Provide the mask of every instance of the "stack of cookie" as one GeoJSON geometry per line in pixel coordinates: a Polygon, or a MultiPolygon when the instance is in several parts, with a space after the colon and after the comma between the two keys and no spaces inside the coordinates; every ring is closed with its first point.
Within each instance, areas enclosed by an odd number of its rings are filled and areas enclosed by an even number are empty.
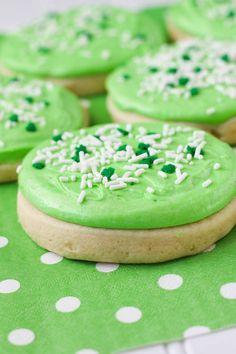
{"type": "Polygon", "coordinates": [[[236,48],[235,44],[236,34],[236,7],[233,1],[227,3],[184,0],[165,12],[166,28],[163,16],[154,21],[152,12],[138,13],[107,6],[83,6],[64,13],[51,13],[31,26],[3,39],[0,52],[0,65],[2,76],[0,80],[0,182],[16,180],[16,166],[19,176],[18,213],[20,222],[27,233],[40,246],[69,258],[104,262],[147,263],[160,262],[201,252],[230,231],[236,223],[236,155],[227,143],[236,144],[236,48]],[[107,88],[107,108],[114,122],[87,128],[88,122],[87,112],[84,106],[93,105],[93,113],[102,123],[106,122],[103,95],[107,88]],[[167,45],[167,29],[172,40],[186,39],[167,45]],[[100,104],[103,110],[102,116],[96,112],[100,104]]]}

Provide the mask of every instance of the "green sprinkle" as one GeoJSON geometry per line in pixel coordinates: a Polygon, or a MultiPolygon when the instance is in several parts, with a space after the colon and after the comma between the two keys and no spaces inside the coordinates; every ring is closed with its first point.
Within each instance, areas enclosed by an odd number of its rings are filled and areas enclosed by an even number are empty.
{"type": "Polygon", "coordinates": [[[21,80],[17,77],[13,77],[11,78],[10,78],[9,82],[17,82],[21,80]]]}
{"type": "Polygon", "coordinates": [[[55,135],[52,137],[53,142],[54,141],[57,142],[61,140],[62,140],[62,133],[59,134],[55,135]]]}
{"type": "Polygon", "coordinates": [[[166,164],[168,165],[164,165],[161,170],[162,171],[168,174],[173,174],[175,172],[176,168],[176,166],[172,164],[166,164]]]}
{"type": "Polygon", "coordinates": [[[149,132],[145,135],[155,135],[157,133],[155,132],[149,132]]]}
{"type": "Polygon", "coordinates": [[[189,81],[189,78],[187,77],[180,77],[178,81],[179,85],[182,86],[186,86],[189,81]]]}
{"type": "Polygon", "coordinates": [[[191,96],[195,96],[199,94],[200,93],[200,89],[196,87],[192,87],[190,90],[190,94],[191,96]]]}
{"type": "Polygon", "coordinates": [[[196,73],[198,73],[202,71],[202,68],[198,66],[196,67],[192,70],[196,73]]]}
{"type": "Polygon", "coordinates": [[[191,58],[189,54],[186,53],[182,55],[182,59],[186,61],[192,60],[191,59],[191,58]]]}
{"type": "Polygon", "coordinates": [[[129,80],[131,77],[129,74],[125,73],[122,75],[122,78],[125,80],[129,80]]]}
{"type": "Polygon", "coordinates": [[[137,33],[134,37],[134,38],[142,40],[146,40],[147,38],[146,34],[142,33],[137,33]]]}
{"type": "Polygon", "coordinates": [[[138,163],[145,164],[146,164],[150,167],[149,168],[153,165],[153,162],[158,158],[155,156],[150,156],[146,158],[145,158],[140,161],[138,161],[138,163]]]}
{"type": "Polygon", "coordinates": [[[227,14],[227,17],[230,18],[234,18],[235,16],[235,11],[233,10],[229,10],[227,14]]]}
{"type": "Polygon", "coordinates": [[[175,87],[175,83],[171,82],[170,82],[166,84],[167,87],[174,88],[175,87]]]}
{"type": "Polygon", "coordinates": [[[129,133],[129,132],[121,128],[117,128],[117,129],[123,136],[127,136],[129,133]]]}
{"type": "Polygon", "coordinates": [[[73,160],[76,162],[80,162],[80,158],[79,155],[75,155],[72,157],[72,161],[73,160]]]}
{"type": "Polygon", "coordinates": [[[150,144],[140,143],[139,142],[138,147],[140,150],[146,150],[144,151],[148,150],[148,149],[151,145],[150,144]]]}
{"type": "Polygon", "coordinates": [[[26,101],[31,104],[34,103],[34,98],[32,96],[28,96],[24,98],[25,100],[26,101]]]}
{"type": "Polygon", "coordinates": [[[12,114],[9,116],[9,120],[13,122],[18,122],[19,120],[19,118],[17,114],[12,114]]]}
{"type": "Polygon", "coordinates": [[[46,47],[39,47],[38,50],[39,53],[43,54],[47,54],[52,50],[50,48],[46,47]]]}
{"type": "Polygon", "coordinates": [[[41,169],[45,168],[45,164],[42,160],[41,162],[36,162],[32,164],[32,168],[33,167],[36,169],[41,169]]]}
{"type": "Polygon", "coordinates": [[[84,36],[89,40],[91,41],[92,40],[94,36],[91,32],[85,30],[81,30],[77,32],[77,35],[80,36],[84,36]]]}
{"type": "Polygon", "coordinates": [[[29,132],[33,132],[37,131],[37,128],[35,124],[36,123],[30,122],[26,125],[25,129],[29,132]]]}
{"type": "Polygon", "coordinates": [[[101,173],[101,174],[103,177],[107,177],[108,179],[109,180],[110,180],[115,171],[115,169],[111,167],[107,167],[109,168],[104,168],[101,173]]]}
{"type": "Polygon", "coordinates": [[[87,151],[87,147],[81,144],[80,146],[75,148],[76,152],[76,154],[79,154],[80,151],[83,151],[85,153],[89,152],[87,151]]]}
{"type": "Polygon", "coordinates": [[[230,58],[228,54],[226,53],[222,55],[221,55],[220,59],[227,63],[231,62],[230,61],[230,58]]]}
{"type": "MultiPolygon", "coordinates": [[[[192,155],[192,157],[194,157],[196,149],[196,147],[192,147],[188,145],[186,150],[187,152],[188,153],[192,155]]],[[[203,155],[204,155],[204,153],[203,149],[201,149],[200,154],[203,155]]]]}
{"type": "Polygon", "coordinates": [[[44,104],[46,107],[50,106],[50,103],[47,99],[46,101],[45,99],[44,104]]]}
{"type": "Polygon", "coordinates": [[[101,141],[101,139],[99,135],[93,135],[95,138],[101,141]]]}
{"type": "Polygon", "coordinates": [[[106,29],[110,26],[109,25],[107,22],[103,21],[101,23],[100,21],[99,27],[102,29],[106,29]]]}
{"type": "Polygon", "coordinates": [[[159,72],[159,68],[157,67],[149,67],[149,72],[154,73],[155,73],[159,72]]]}
{"type": "Polygon", "coordinates": [[[120,147],[116,150],[119,151],[126,151],[127,144],[126,144],[119,146],[120,147]]]}
{"type": "Polygon", "coordinates": [[[177,73],[178,69],[175,67],[171,67],[167,69],[167,73],[173,74],[177,73]]]}

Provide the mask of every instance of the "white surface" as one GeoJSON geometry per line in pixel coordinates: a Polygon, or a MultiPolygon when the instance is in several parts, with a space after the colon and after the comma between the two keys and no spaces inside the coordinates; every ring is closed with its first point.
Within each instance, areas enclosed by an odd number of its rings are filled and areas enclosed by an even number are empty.
{"type": "MultiPolygon", "coordinates": [[[[150,6],[172,2],[167,0],[110,0],[105,1],[93,0],[0,0],[0,31],[6,31],[13,30],[20,26],[28,23],[46,12],[55,10],[60,11],[79,4],[86,3],[86,4],[91,3],[95,4],[102,3],[115,4],[118,6],[127,6],[134,9],[139,9],[146,6],[150,6]]],[[[211,333],[196,337],[186,339],[181,342],[177,342],[161,345],[157,345],[138,349],[127,352],[123,352],[123,354],[236,354],[236,328],[232,328],[221,332],[211,333]]],[[[72,310],[80,304],[79,299],[73,299],[73,301],[66,302],[66,309],[62,306],[62,311],[68,311],[68,305],[71,312],[72,310]]],[[[27,342],[31,342],[34,338],[34,334],[28,334],[27,329],[19,329],[25,331],[25,336],[20,336],[23,341],[23,345],[27,342]]],[[[13,342],[18,340],[18,331],[11,334],[13,342]]],[[[1,247],[3,247],[4,240],[1,239],[1,247]]]]}

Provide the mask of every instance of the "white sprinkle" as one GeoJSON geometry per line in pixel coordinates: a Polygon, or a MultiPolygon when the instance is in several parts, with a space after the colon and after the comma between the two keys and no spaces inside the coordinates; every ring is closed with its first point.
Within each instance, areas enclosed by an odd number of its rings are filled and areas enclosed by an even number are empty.
{"type": "Polygon", "coordinates": [[[215,163],[213,167],[215,169],[213,170],[217,170],[220,169],[221,165],[219,163],[215,163]]]}
{"type": "Polygon", "coordinates": [[[87,175],[85,174],[83,175],[82,175],[81,179],[80,188],[83,189],[86,187],[86,183],[87,175]]]}
{"type": "Polygon", "coordinates": [[[216,111],[217,110],[213,107],[209,107],[206,112],[207,112],[208,115],[211,115],[215,113],[216,111]]]}
{"type": "Polygon", "coordinates": [[[104,60],[108,60],[111,56],[111,54],[109,50],[103,50],[101,53],[101,58],[104,60]]]}
{"type": "Polygon", "coordinates": [[[115,190],[122,189],[128,186],[127,185],[126,183],[119,182],[121,183],[114,185],[112,185],[108,188],[111,190],[115,190]]]}
{"type": "Polygon", "coordinates": [[[93,184],[90,178],[89,180],[88,178],[87,183],[88,188],[92,188],[93,184]]]}
{"type": "Polygon", "coordinates": [[[185,180],[183,179],[187,179],[185,178],[189,175],[185,172],[179,176],[178,177],[175,181],[175,185],[176,183],[177,185],[183,182],[185,180]]]}
{"type": "Polygon", "coordinates": [[[4,147],[5,145],[5,144],[1,139],[0,141],[0,148],[4,147]]]}
{"type": "Polygon", "coordinates": [[[202,183],[202,187],[207,188],[211,183],[212,185],[212,180],[210,179],[208,179],[202,183]]]}
{"type": "Polygon", "coordinates": [[[69,177],[67,176],[59,176],[59,181],[62,182],[69,182],[69,177]]]}
{"type": "Polygon", "coordinates": [[[78,197],[77,201],[80,205],[84,200],[86,195],[86,191],[84,190],[83,189],[80,193],[79,197],[78,197]]]}
{"type": "Polygon", "coordinates": [[[148,155],[147,153],[146,153],[141,154],[136,156],[133,156],[132,158],[127,161],[130,162],[130,163],[139,161],[149,156],[148,155]]]}
{"type": "Polygon", "coordinates": [[[163,178],[167,178],[167,174],[166,173],[162,171],[158,171],[158,175],[159,175],[163,178]]]}
{"type": "Polygon", "coordinates": [[[18,165],[16,169],[16,173],[19,174],[20,173],[22,169],[22,165],[18,165]]]}
{"type": "Polygon", "coordinates": [[[157,158],[159,159],[154,160],[153,164],[156,165],[164,162],[166,161],[162,158],[157,158]]]}
{"type": "Polygon", "coordinates": [[[138,176],[137,177],[144,173],[145,171],[146,170],[142,168],[137,170],[136,170],[134,174],[136,175],[134,176],[138,176]]]}
{"type": "Polygon", "coordinates": [[[147,187],[146,190],[146,192],[150,193],[154,193],[155,192],[154,188],[150,187],[147,187]]]}

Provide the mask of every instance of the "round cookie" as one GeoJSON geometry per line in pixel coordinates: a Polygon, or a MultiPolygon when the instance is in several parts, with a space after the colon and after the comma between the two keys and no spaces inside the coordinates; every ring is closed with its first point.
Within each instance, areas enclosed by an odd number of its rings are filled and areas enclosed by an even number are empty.
{"type": "Polygon", "coordinates": [[[22,77],[0,77],[0,182],[4,182],[11,181],[16,179],[16,168],[21,162],[23,158],[31,149],[44,140],[54,135],[55,140],[59,139],[61,132],[65,130],[81,128],[84,124],[84,119],[78,98],[74,95],[64,89],[49,82],[37,80],[29,80],[22,77]]]}
{"type": "Polygon", "coordinates": [[[178,42],[174,45],[165,45],[157,52],[150,53],[133,59],[110,75],[107,82],[109,96],[108,107],[115,121],[120,122],[130,122],[153,119],[157,120],[179,122],[195,125],[209,131],[229,143],[236,143],[236,83],[235,79],[236,65],[236,43],[191,39],[178,42]]]}
{"type": "Polygon", "coordinates": [[[126,10],[103,5],[97,6],[81,6],[63,13],[50,13],[45,17],[28,27],[23,29],[17,33],[5,37],[0,53],[1,71],[6,74],[10,71],[36,77],[47,78],[68,88],[80,95],[91,95],[100,93],[104,91],[104,82],[108,73],[131,57],[140,53],[151,47],[158,47],[165,39],[161,26],[153,22],[149,17],[126,10]]]}
{"type": "Polygon", "coordinates": [[[18,214],[22,226],[32,239],[41,246],[66,257],[96,261],[134,263],[145,263],[158,262],[198,253],[227,234],[236,222],[236,156],[229,146],[203,131],[181,126],[153,122],[151,123],[120,125],[115,124],[93,127],[74,133],[67,132],[63,134],[60,143],[51,140],[42,144],[28,154],[24,161],[19,177],[18,214]]]}
{"type": "Polygon", "coordinates": [[[179,40],[188,37],[214,38],[221,40],[236,40],[236,4],[235,0],[220,1],[204,0],[182,0],[170,7],[167,17],[167,26],[171,37],[175,40],[179,40]]]}

